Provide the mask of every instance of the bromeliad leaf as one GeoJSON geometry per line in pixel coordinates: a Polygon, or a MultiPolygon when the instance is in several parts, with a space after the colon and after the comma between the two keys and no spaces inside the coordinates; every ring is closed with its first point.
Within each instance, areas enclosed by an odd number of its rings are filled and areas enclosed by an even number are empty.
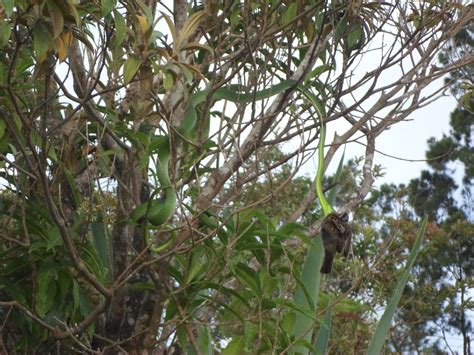
{"type": "Polygon", "coordinates": [[[201,20],[206,16],[206,12],[200,11],[191,15],[188,19],[184,24],[174,45],[174,47],[177,51],[181,51],[186,43],[188,39],[196,30],[201,20]]]}

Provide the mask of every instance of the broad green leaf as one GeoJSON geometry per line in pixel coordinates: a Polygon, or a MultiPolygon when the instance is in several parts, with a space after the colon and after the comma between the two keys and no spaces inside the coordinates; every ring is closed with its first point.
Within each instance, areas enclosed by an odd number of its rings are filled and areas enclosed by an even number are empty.
{"type": "Polygon", "coordinates": [[[0,4],[2,4],[4,9],[6,14],[8,18],[9,17],[12,15],[15,1],[13,0],[2,0],[1,2],[0,0],[0,4]]]}
{"type": "Polygon", "coordinates": [[[235,336],[222,352],[222,355],[240,355],[245,354],[244,351],[244,338],[241,336],[235,336]]]}
{"type": "Polygon", "coordinates": [[[191,261],[189,267],[187,271],[185,282],[187,283],[191,282],[194,278],[202,272],[208,269],[208,264],[205,262],[203,262],[204,254],[204,249],[201,247],[197,247],[193,252],[191,257],[191,261]]]}
{"type": "Polygon", "coordinates": [[[57,227],[49,225],[47,225],[47,233],[45,237],[47,238],[46,250],[49,251],[62,244],[62,241],[60,233],[57,227]]]}
{"type": "Polygon", "coordinates": [[[87,316],[93,311],[93,307],[90,302],[88,298],[84,293],[79,291],[79,309],[81,313],[83,316],[87,316]]]}
{"type": "Polygon", "coordinates": [[[124,84],[127,85],[133,79],[136,74],[142,63],[142,61],[135,57],[131,56],[125,61],[124,66],[124,84]]]}
{"type": "MultiPolygon", "coordinates": [[[[68,295],[69,290],[73,280],[71,277],[71,275],[67,272],[63,270],[59,270],[57,274],[58,292],[58,298],[61,299],[65,299],[68,295]]],[[[67,304],[62,304],[61,306],[69,308],[71,305],[68,301],[67,304]]]]}
{"type": "Polygon", "coordinates": [[[114,13],[115,31],[115,37],[113,41],[112,46],[113,47],[121,46],[125,38],[126,33],[127,29],[125,19],[116,9],[112,12],[114,13]]]}
{"type": "Polygon", "coordinates": [[[286,313],[281,324],[281,327],[284,333],[289,334],[291,334],[293,331],[295,326],[296,320],[296,312],[292,312],[294,311],[286,313]]]}
{"type": "Polygon", "coordinates": [[[36,311],[40,317],[44,317],[53,305],[55,301],[56,289],[56,285],[54,279],[56,275],[56,271],[50,264],[46,264],[38,270],[37,278],[36,303],[36,311]]]}
{"type": "Polygon", "coordinates": [[[117,0],[103,0],[101,1],[102,15],[104,17],[114,10],[115,7],[117,3],[117,0]]]}
{"type": "Polygon", "coordinates": [[[0,21],[0,48],[4,47],[8,42],[10,38],[12,30],[11,26],[9,22],[5,20],[1,20],[3,21],[0,21]]]}
{"type": "MultiPolygon", "coordinates": [[[[113,249],[109,242],[109,237],[107,233],[106,225],[102,222],[91,222],[91,229],[92,241],[98,255],[101,260],[102,265],[106,266],[111,272],[112,269],[112,257],[111,253],[113,249]]],[[[107,275],[110,276],[110,271],[107,275]]]]}
{"type": "Polygon", "coordinates": [[[196,326],[197,330],[197,343],[199,350],[199,354],[206,355],[211,355],[215,352],[213,352],[213,347],[210,328],[206,325],[205,325],[200,324],[196,326]]]}
{"type": "Polygon", "coordinates": [[[296,17],[297,11],[297,4],[296,2],[292,2],[288,7],[282,17],[282,23],[283,25],[287,25],[289,23],[296,17]]]}
{"type": "Polygon", "coordinates": [[[375,332],[370,342],[367,352],[368,355],[376,355],[382,353],[382,349],[391,326],[392,319],[396,311],[404,289],[409,277],[416,258],[421,248],[423,238],[425,233],[428,217],[426,216],[423,220],[413,247],[410,253],[404,270],[391,299],[386,308],[378,324],[375,332]]]}
{"type": "Polygon", "coordinates": [[[350,31],[347,37],[347,45],[349,50],[352,50],[359,41],[362,35],[362,29],[360,24],[357,23],[350,27],[350,31]]]}
{"type": "Polygon", "coordinates": [[[163,85],[164,89],[168,91],[169,90],[173,87],[174,81],[172,74],[168,71],[164,71],[163,74],[163,85]]]}
{"type": "Polygon", "coordinates": [[[44,61],[46,59],[46,55],[50,46],[51,42],[51,38],[49,32],[46,28],[42,23],[38,23],[35,27],[33,31],[34,39],[34,47],[37,61],[40,62],[44,61]]]}
{"type": "Polygon", "coordinates": [[[258,296],[260,293],[260,286],[258,277],[257,273],[253,269],[242,263],[240,263],[232,270],[234,274],[240,282],[253,292],[254,295],[258,296]]]}

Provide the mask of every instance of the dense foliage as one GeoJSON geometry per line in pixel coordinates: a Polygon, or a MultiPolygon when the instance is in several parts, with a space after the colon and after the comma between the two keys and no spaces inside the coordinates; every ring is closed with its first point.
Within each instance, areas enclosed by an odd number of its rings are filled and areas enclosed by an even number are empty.
{"type": "MultiPolygon", "coordinates": [[[[431,220],[426,231],[430,242],[414,270],[418,281],[409,283],[404,300],[428,298],[431,286],[441,291],[430,310],[404,308],[397,316],[406,323],[432,312],[435,320],[446,301],[466,293],[472,273],[464,263],[471,247],[472,222],[452,196],[455,184],[445,167],[449,158],[464,162],[468,185],[473,177],[468,106],[452,115],[453,134],[444,140],[430,142],[429,157],[438,156],[451,142],[455,153],[405,188],[386,186],[365,201],[381,169],[373,164],[377,136],[441,95],[452,83],[448,80],[440,90],[428,91],[429,84],[449,73],[472,65],[472,53],[437,63],[438,52],[473,19],[474,9],[457,1],[383,2],[351,1],[202,1],[127,1],[17,0],[0,2],[0,212],[0,316],[1,353],[95,352],[162,353],[306,353],[318,349],[332,352],[365,351],[373,335],[379,306],[385,306],[393,293],[403,289],[424,231],[414,217],[430,213],[431,220]],[[322,213],[317,202],[314,178],[297,175],[302,165],[314,156],[323,123],[338,130],[318,164],[324,172],[340,147],[354,140],[366,146],[365,154],[323,181],[329,203],[339,211],[353,212],[354,246],[351,260],[336,258],[331,276],[321,277],[322,242],[318,235],[322,213]],[[447,254],[443,243],[447,235],[456,247],[456,254],[447,254]],[[438,256],[443,269],[430,269],[432,255],[438,256]],[[397,200],[410,205],[395,216],[397,200]],[[445,282],[457,280],[455,291],[445,282]],[[367,69],[356,71],[361,62],[367,69]],[[385,77],[394,69],[398,75],[385,77]]],[[[438,318],[467,334],[472,326],[465,320],[469,302],[451,303],[455,318],[438,318]]],[[[403,333],[401,328],[393,332],[389,347],[403,333]]],[[[420,332],[430,333],[431,324],[420,323],[420,332]]],[[[413,335],[409,346],[421,347],[413,335]]]]}

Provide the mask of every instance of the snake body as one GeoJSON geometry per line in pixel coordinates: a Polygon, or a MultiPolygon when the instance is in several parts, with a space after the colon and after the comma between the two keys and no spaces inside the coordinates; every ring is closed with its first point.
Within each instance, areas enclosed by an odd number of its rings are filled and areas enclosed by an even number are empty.
{"type": "MultiPolygon", "coordinates": [[[[156,166],[156,173],[160,186],[152,194],[148,202],[143,203],[134,209],[131,215],[132,221],[138,221],[145,216],[153,226],[160,226],[166,223],[175,212],[177,200],[177,196],[170,181],[168,168],[170,156],[170,142],[168,136],[164,136],[161,143],[158,146],[158,158],[156,166]],[[163,191],[163,197],[155,199],[155,195],[163,191]]],[[[269,88],[258,91],[254,93],[246,93],[238,92],[238,86],[231,85],[227,88],[220,88],[214,91],[211,99],[215,101],[223,99],[236,103],[245,103],[254,100],[260,100],[268,98],[290,88],[295,84],[295,80],[285,80],[269,88]]],[[[209,90],[203,90],[195,93],[189,101],[184,118],[178,129],[179,136],[188,137],[196,125],[198,118],[196,107],[205,100],[209,94],[209,90]]]]}
{"type": "Polygon", "coordinates": [[[320,127],[318,147],[318,166],[315,181],[315,186],[318,199],[323,211],[324,216],[328,216],[330,214],[334,212],[334,210],[331,205],[327,200],[324,195],[322,186],[322,182],[324,173],[324,150],[326,131],[326,125],[324,121],[325,114],[323,105],[317,97],[309,91],[299,88],[301,92],[305,97],[314,107],[319,117],[320,123],[320,127]]]}

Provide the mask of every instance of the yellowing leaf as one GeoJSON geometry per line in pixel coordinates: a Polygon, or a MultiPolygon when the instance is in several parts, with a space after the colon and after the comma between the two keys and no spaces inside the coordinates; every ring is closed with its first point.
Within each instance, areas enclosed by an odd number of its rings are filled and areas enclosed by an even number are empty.
{"type": "Polygon", "coordinates": [[[146,17],[145,17],[141,15],[136,15],[140,29],[143,35],[144,34],[148,31],[149,27],[148,21],[147,21],[146,17]]]}
{"type": "Polygon", "coordinates": [[[211,53],[213,53],[213,49],[209,46],[204,44],[201,44],[196,42],[192,42],[190,43],[189,43],[184,46],[183,46],[182,50],[190,50],[201,49],[209,51],[211,53]]]}
{"type": "Polygon", "coordinates": [[[177,36],[175,27],[172,21],[169,16],[161,12],[161,13],[167,24],[170,31],[171,35],[173,39],[173,44],[174,46],[177,41],[177,36]]]}
{"type": "Polygon", "coordinates": [[[125,61],[124,66],[124,84],[127,85],[133,78],[136,74],[142,63],[143,62],[139,59],[135,57],[130,57],[125,61]]]}
{"type": "Polygon", "coordinates": [[[59,37],[54,40],[54,47],[56,51],[61,62],[66,58],[67,53],[67,49],[61,37],[59,37]]]}
{"type": "Polygon", "coordinates": [[[62,39],[67,46],[70,46],[72,42],[73,38],[72,32],[68,31],[65,31],[61,36],[62,39]]]}
{"type": "Polygon", "coordinates": [[[66,3],[70,11],[71,12],[67,15],[71,15],[74,17],[76,24],[77,25],[79,25],[81,23],[81,19],[79,14],[76,8],[76,6],[74,2],[74,0],[66,0],[66,3]]]}
{"type": "Polygon", "coordinates": [[[57,39],[62,32],[64,27],[64,17],[58,5],[52,0],[48,0],[47,4],[48,6],[48,11],[50,15],[53,29],[53,39],[57,39]]]}
{"type": "Polygon", "coordinates": [[[54,40],[54,46],[56,51],[58,55],[58,57],[61,62],[65,60],[69,52],[70,45],[72,42],[73,37],[71,32],[64,32],[62,35],[54,40]]]}
{"type": "Polygon", "coordinates": [[[200,11],[191,15],[184,24],[179,34],[179,36],[176,41],[175,48],[181,51],[181,47],[187,40],[196,30],[199,25],[200,21],[208,14],[204,13],[206,12],[200,11]]]}

